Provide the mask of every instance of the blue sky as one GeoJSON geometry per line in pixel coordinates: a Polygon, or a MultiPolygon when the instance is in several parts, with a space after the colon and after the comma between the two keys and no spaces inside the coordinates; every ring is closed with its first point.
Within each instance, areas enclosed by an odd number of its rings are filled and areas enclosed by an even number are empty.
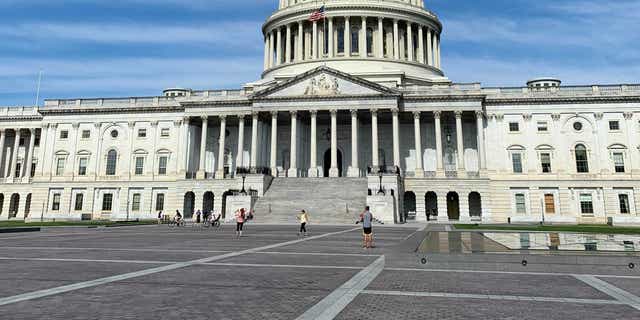
{"type": "MultiPolygon", "coordinates": [[[[43,69],[44,73],[41,98],[63,98],[158,95],[163,88],[176,86],[200,89],[234,88],[258,78],[262,68],[263,46],[260,28],[263,21],[276,8],[276,0],[22,0],[1,0],[0,5],[0,105],[30,105],[34,104],[38,70],[43,69]]],[[[536,76],[557,76],[567,84],[640,83],[640,0],[457,0],[426,0],[427,6],[440,16],[445,28],[442,38],[442,59],[444,72],[455,82],[480,82],[485,86],[518,86],[536,76]]]]}

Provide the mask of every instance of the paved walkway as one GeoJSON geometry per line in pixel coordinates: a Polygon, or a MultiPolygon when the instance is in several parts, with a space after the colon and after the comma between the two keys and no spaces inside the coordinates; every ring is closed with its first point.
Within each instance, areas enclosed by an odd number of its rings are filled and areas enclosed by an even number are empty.
{"type": "Polygon", "coordinates": [[[311,236],[298,238],[295,226],[255,225],[249,224],[244,238],[235,239],[230,225],[218,231],[187,227],[176,229],[158,226],[94,229],[68,228],[47,229],[40,233],[3,235],[0,240],[0,313],[7,319],[353,319],[462,319],[466,318],[571,319],[640,319],[640,273],[608,262],[615,257],[589,256],[598,267],[593,268],[567,263],[564,256],[543,256],[544,264],[533,260],[526,267],[519,263],[522,256],[454,253],[425,256],[415,252],[427,234],[418,227],[375,227],[376,248],[367,250],[360,247],[361,231],[353,226],[311,226],[311,236]],[[423,257],[429,258],[426,264],[420,263],[423,257]]]}

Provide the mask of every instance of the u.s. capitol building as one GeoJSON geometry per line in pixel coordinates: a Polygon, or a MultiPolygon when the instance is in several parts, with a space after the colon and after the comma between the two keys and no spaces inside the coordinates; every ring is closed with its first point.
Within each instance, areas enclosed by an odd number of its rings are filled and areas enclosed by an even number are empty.
{"type": "Polygon", "coordinates": [[[610,217],[614,223],[640,223],[640,84],[564,86],[555,78],[538,78],[521,87],[487,88],[478,83],[460,84],[450,81],[441,67],[440,38],[443,27],[437,16],[425,8],[422,0],[326,0],[326,18],[311,23],[309,18],[319,7],[316,1],[280,0],[279,9],[264,22],[264,71],[259,79],[234,90],[197,90],[174,88],[152,97],[48,99],[42,107],[12,107],[0,109],[0,220],[155,218],[160,211],[171,216],[178,209],[188,217],[196,210],[230,213],[228,200],[246,191],[259,222],[289,222],[297,210],[307,208],[316,222],[351,222],[366,203],[392,212],[379,218],[391,222],[426,221],[428,216],[439,221],[528,222],[605,223],[610,217]]]}

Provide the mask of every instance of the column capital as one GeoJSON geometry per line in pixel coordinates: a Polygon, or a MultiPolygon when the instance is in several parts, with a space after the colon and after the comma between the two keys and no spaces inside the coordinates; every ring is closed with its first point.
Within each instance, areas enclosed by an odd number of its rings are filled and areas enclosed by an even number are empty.
{"type": "Polygon", "coordinates": [[[456,119],[461,119],[462,117],[463,111],[459,110],[457,110],[454,112],[456,119]]]}
{"type": "Polygon", "coordinates": [[[329,110],[331,115],[332,116],[336,116],[337,114],[337,109],[331,109],[329,110]]]}
{"type": "Polygon", "coordinates": [[[483,117],[484,116],[484,112],[480,110],[476,110],[475,113],[476,117],[479,118],[483,117]]]}
{"type": "Polygon", "coordinates": [[[182,119],[176,119],[174,121],[173,120],[174,126],[178,126],[182,125],[183,121],[182,119]]]}
{"type": "Polygon", "coordinates": [[[633,112],[624,112],[623,115],[626,120],[631,120],[633,117],[633,112]]]}
{"type": "Polygon", "coordinates": [[[358,113],[358,109],[350,109],[350,113],[352,117],[357,117],[358,113]]]}
{"type": "Polygon", "coordinates": [[[227,115],[218,115],[218,118],[222,121],[226,121],[227,115]]]}
{"type": "Polygon", "coordinates": [[[412,112],[414,119],[420,119],[421,115],[421,111],[414,111],[412,112]]]}
{"type": "Polygon", "coordinates": [[[435,110],[434,112],[433,110],[434,118],[436,119],[440,119],[442,114],[442,110],[435,110]]]}
{"type": "Polygon", "coordinates": [[[202,115],[200,116],[201,120],[206,121],[208,120],[208,116],[206,115],[202,115]]]}
{"type": "MultiPolygon", "coordinates": [[[[103,123],[98,122],[93,124],[96,129],[100,129],[102,124],[103,123]]],[[[57,128],[57,124],[51,124],[51,126],[54,130],[55,129],[57,128]]]]}
{"type": "Polygon", "coordinates": [[[526,121],[530,121],[532,118],[532,114],[530,113],[525,113],[522,115],[524,120],[526,121]]]}
{"type": "Polygon", "coordinates": [[[253,118],[255,118],[259,117],[259,112],[257,111],[252,111],[251,114],[253,118]]]}
{"type": "Polygon", "coordinates": [[[390,111],[392,112],[393,116],[398,116],[399,110],[398,108],[391,108],[390,111]]]}
{"type": "Polygon", "coordinates": [[[159,123],[159,121],[155,120],[157,121],[151,121],[152,128],[153,127],[157,127],[159,123]]]}
{"type": "Polygon", "coordinates": [[[314,110],[316,109],[312,110],[309,110],[309,112],[312,117],[316,117],[318,112],[318,110],[314,110]]]}
{"type": "Polygon", "coordinates": [[[555,121],[559,121],[561,117],[561,114],[557,113],[553,113],[551,116],[552,120],[555,121]]]}
{"type": "Polygon", "coordinates": [[[135,125],[135,121],[129,121],[127,124],[129,128],[133,128],[135,125]]]}
{"type": "Polygon", "coordinates": [[[278,113],[277,109],[276,111],[270,111],[272,118],[277,118],[278,114],[278,113]]]}
{"type": "Polygon", "coordinates": [[[289,112],[292,118],[293,117],[297,117],[297,110],[290,110],[289,112]]]}
{"type": "Polygon", "coordinates": [[[238,114],[237,116],[239,120],[244,120],[245,116],[245,114],[238,114]]]}
{"type": "Polygon", "coordinates": [[[187,116],[183,117],[182,119],[185,124],[189,124],[191,118],[187,116]]]}
{"type": "MultiPolygon", "coordinates": [[[[598,112],[594,113],[594,116],[596,120],[602,120],[603,118],[603,113],[601,112],[598,112]]],[[[576,116],[578,116],[578,113],[576,113],[576,116]]]]}
{"type": "Polygon", "coordinates": [[[377,116],[378,110],[379,109],[369,109],[370,112],[372,116],[377,116]]]}

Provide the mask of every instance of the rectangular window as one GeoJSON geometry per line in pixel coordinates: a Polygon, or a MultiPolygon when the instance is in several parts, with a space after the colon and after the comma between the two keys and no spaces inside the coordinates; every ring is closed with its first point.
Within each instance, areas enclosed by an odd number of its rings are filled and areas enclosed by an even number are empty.
{"type": "Polygon", "coordinates": [[[32,179],[35,175],[36,170],[37,166],[37,162],[33,162],[30,169],[30,176],[32,179]]]}
{"type": "Polygon", "coordinates": [[[170,129],[168,128],[162,128],[161,131],[161,137],[169,137],[170,135],[170,129]]]}
{"type": "Polygon", "coordinates": [[[147,136],[147,132],[146,129],[142,128],[140,129],[138,129],[138,138],[145,138],[147,136]]]}
{"type": "Polygon", "coordinates": [[[141,194],[137,193],[132,195],[132,205],[131,210],[135,212],[140,210],[141,202],[141,194]]]}
{"type": "Polygon", "coordinates": [[[158,173],[160,175],[166,175],[167,171],[168,156],[162,156],[159,158],[159,162],[158,173]]]}
{"type": "Polygon", "coordinates": [[[609,129],[612,131],[618,131],[620,130],[620,126],[619,121],[609,121],[609,129]]]}
{"type": "Polygon", "coordinates": [[[84,195],[81,193],[77,193],[75,199],[75,203],[74,207],[75,211],[82,211],[83,209],[83,199],[84,195]]]}
{"type": "Polygon", "coordinates": [[[581,213],[584,215],[592,215],[594,212],[593,203],[591,194],[580,194],[580,203],[581,213]]]}
{"type": "Polygon", "coordinates": [[[53,194],[52,209],[52,211],[59,211],[60,209],[60,204],[61,194],[57,193],[55,194],[53,194]]]}
{"type": "Polygon", "coordinates": [[[620,194],[618,195],[619,201],[620,213],[623,214],[628,214],[630,213],[629,198],[628,194],[620,194]]]}
{"type": "Polygon", "coordinates": [[[107,193],[106,192],[103,196],[102,207],[102,211],[110,211],[112,210],[113,194],[107,193]]]}
{"type": "Polygon", "coordinates": [[[516,194],[515,197],[516,213],[521,214],[526,214],[526,201],[525,194],[516,194]]]}
{"type": "Polygon", "coordinates": [[[21,164],[20,162],[16,164],[16,168],[14,173],[14,177],[21,177],[22,162],[21,164]]]}
{"type": "Polygon", "coordinates": [[[546,121],[538,121],[537,124],[538,132],[548,132],[548,125],[546,121]]]}
{"type": "Polygon", "coordinates": [[[545,212],[548,214],[555,214],[555,205],[554,194],[545,194],[544,197],[545,212]]]}
{"type": "Polygon", "coordinates": [[[541,153],[540,155],[542,172],[545,173],[551,173],[551,157],[550,153],[541,153]]]}
{"type": "Polygon", "coordinates": [[[135,175],[142,175],[144,170],[144,157],[136,157],[135,170],[135,175]]]}
{"type": "Polygon", "coordinates": [[[82,139],[89,139],[91,136],[91,131],[89,130],[83,130],[81,136],[82,139]]]}
{"type": "Polygon", "coordinates": [[[78,175],[81,176],[86,176],[87,172],[88,160],[88,158],[84,157],[79,159],[78,175]]]}
{"type": "Polygon", "coordinates": [[[509,125],[509,131],[512,132],[519,132],[519,123],[517,122],[510,122],[509,125]]]}
{"type": "Polygon", "coordinates": [[[615,170],[616,173],[625,173],[624,154],[620,152],[616,152],[612,154],[613,158],[615,170]]]}
{"type": "Polygon", "coordinates": [[[522,161],[522,154],[518,153],[513,153],[512,156],[512,160],[513,172],[516,173],[521,173],[523,172],[522,161]]]}
{"type": "Polygon", "coordinates": [[[164,199],[165,195],[161,193],[156,195],[156,211],[163,211],[164,209],[164,199]]]}
{"type": "Polygon", "coordinates": [[[68,139],[68,134],[69,134],[68,130],[63,130],[61,131],[60,132],[60,139],[68,139]]]}
{"type": "Polygon", "coordinates": [[[62,176],[64,172],[65,164],[65,158],[58,158],[56,164],[56,170],[55,172],[56,176],[62,176]]]}

